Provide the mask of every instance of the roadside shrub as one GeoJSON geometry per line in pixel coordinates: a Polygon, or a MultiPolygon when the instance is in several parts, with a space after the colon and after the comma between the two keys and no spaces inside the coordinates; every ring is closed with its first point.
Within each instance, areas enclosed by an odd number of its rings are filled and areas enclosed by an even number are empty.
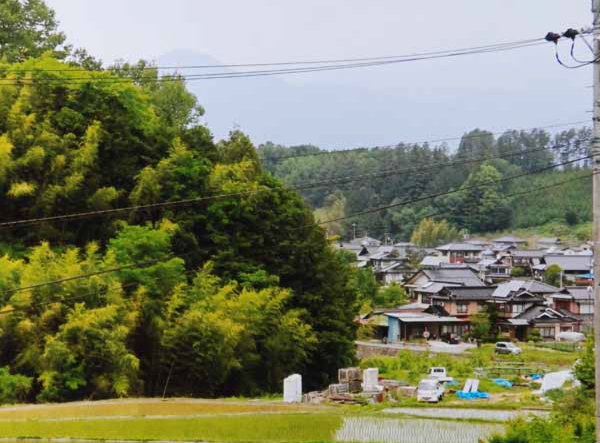
{"type": "Polygon", "coordinates": [[[541,333],[540,333],[539,329],[535,329],[534,327],[529,334],[529,339],[535,343],[538,343],[542,341],[541,333]]]}

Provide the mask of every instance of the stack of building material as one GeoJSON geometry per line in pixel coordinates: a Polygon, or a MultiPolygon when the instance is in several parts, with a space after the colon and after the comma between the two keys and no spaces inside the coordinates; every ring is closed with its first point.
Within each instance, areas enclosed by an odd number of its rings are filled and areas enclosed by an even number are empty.
{"type": "Polygon", "coordinates": [[[340,383],[336,384],[333,384],[329,385],[329,395],[331,396],[335,396],[347,394],[349,393],[349,388],[348,383],[340,383]]]}
{"type": "Polygon", "coordinates": [[[362,372],[360,368],[350,367],[352,368],[343,368],[338,370],[338,383],[348,385],[348,393],[359,393],[361,390],[361,386],[362,372]]]}

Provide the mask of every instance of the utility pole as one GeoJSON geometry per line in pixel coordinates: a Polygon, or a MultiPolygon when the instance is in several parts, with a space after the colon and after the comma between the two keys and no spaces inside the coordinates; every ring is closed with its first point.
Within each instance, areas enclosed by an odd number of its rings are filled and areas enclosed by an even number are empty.
{"type": "MultiPolygon", "coordinates": [[[[600,170],[600,62],[593,62],[593,77],[594,96],[593,109],[594,113],[592,150],[593,194],[593,227],[594,277],[593,281],[594,289],[594,318],[593,322],[595,343],[595,393],[596,409],[595,413],[596,421],[596,441],[600,443],[600,284],[600,170]]],[[[600,0],[592,0],[593,26],[593,37],[594,61],[600,54],[600,0]]]]}

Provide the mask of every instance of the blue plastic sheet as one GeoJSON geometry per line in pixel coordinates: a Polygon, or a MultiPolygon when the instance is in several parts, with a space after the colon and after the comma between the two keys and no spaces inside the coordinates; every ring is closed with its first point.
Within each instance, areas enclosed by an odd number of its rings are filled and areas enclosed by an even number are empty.
{"type": "Polygon", "coordinates": [[[449,381],[445,383],[447,387],[448,386],[455,387],[455,386],[459,386],[459,383],[457,381],[453,380],[451,381],[449,381]]]}
{"type": "Polygon", "coordinates": [[[495,379],[492,379],[493,382],[498,385],[503,387],[510,388],[513,386],[511,382],[505,379],[499,378],[495,379]]]}
{"type": "Polygon", "coordinates": [[[543,378],[542,375],[538,374],[533,374],[530,376],[531,380],[541,380],[543,378]]]}
{"type": "Polygon", "coordinates": [[[457,391],[457,396],[462,399],[472,400],[477,399],[486,399],[490,398],[490,394],[483,392],[469,392],[457,391]]]}

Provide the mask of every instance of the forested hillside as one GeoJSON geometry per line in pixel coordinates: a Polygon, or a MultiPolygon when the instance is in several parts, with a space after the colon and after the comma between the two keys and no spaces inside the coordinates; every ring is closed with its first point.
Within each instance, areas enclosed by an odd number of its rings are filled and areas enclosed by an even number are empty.
{"type": "Polygon", "coordinates": [[[329,232],[346,236],[352,235],[354,223],[359,234],[367,232],[372,236],[382,237],[386,232],[396,240],[409,240],[415,227],[424,217],[431,215],[448,220],[454,227],[474,233],[538,226],[555,220],[572,224],[591,220],[591,187],[589,151],[590,129],[585,127],[578,129],[568,129],[553,135],[544,130],[508,131],[498,136],[487,131],[476,129],[464,135],[455,151],[451,151],[447,145],[411,144],[400,143],[394,147],[363,149],[329,153],[313,146],[284,147],[270,144],[260,146],[259,151],[264,167],[291,187],[298,187],[319,220],[346,219],[327,224],[329,232]],[[353,217],[356,213],[389,205],[393,208],[353,217]],[[425,197],[446,192],[450,194],[430,199],[425,197]],[[403,204],[414,199],[421,200],[415,203],[403,204]],[[523,176],[513,180],[512,176],[523,176]]]}
{"type": "Polygon", "coordinates": [[[65,37],[58,33],[52,12],[40,1],[0,3],[14,14],[14,32],[0,33],[0,250],[0,367],[0,401],[35,400],[58,401],[133,395],[253,395],[280,390],[283,376],[300,371],[309,387],[321,386],[337,368],[353,362],[355,291],[349,284],[352,269],[332,251],[299,194],[287,189],[261,166],[251,139],[235,130],[228,139],[215,143],[208,128],[198,123],[203,110],[179,77],[161,76],[144,62],[101,69],[101,64],[84,52],[61,47],[65,37]],[[15,32],[29,26],[31,32],[15,32]]]}

